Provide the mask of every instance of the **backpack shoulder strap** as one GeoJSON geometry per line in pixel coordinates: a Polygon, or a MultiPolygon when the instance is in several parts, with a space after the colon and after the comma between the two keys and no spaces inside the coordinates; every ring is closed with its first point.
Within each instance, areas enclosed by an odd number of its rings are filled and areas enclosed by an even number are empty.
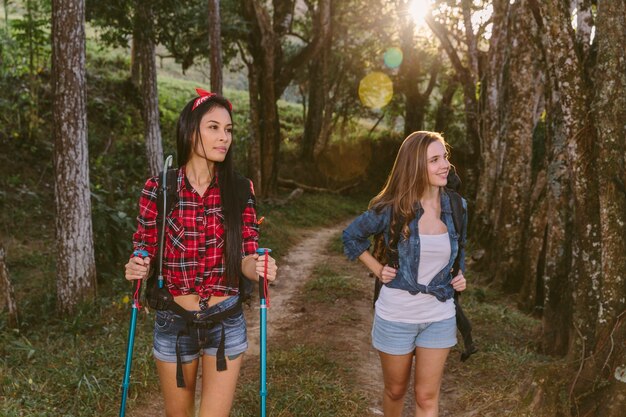
{"type": "Polygon", "coordinates": [[[448,195],[450,199],[450,203],[452,211],[452,216],[455,229],[459,237],[459,250],[453,265],[453,276],[455,276],[459,269],[461,248],[463,247],[465,238],[464,234],[464,229],[465,209],[462,197],[458,192],[450,189],[446,189],[448,195]]]}
{"type": "Polygon", "coordinates": [[[465,213],[465,209],[463,203],[462,197],[455,191],[447,189],[448,196],[450,197],[450,202],[452,211],[452,215],[455,228],[460,237],[464,237],[462,235],[464,229],[463,225],[465,213]]]}
{"type": "Polygon", "coordinates": [[[174,207],[179,199],[177,191],[178,183],[178,168],[169,168],[166,174],[166,184],[165,191],[162,185],[163,171],[160,172],[157,179],[158,186],[157,197],[157,219],[156,219],[159,242],[161,241],[161,235],[162,225],[166,217],[170,215],[174,207]],[[165,213],[162,213],[163,202],[164,194],[166,197],[166,208],[165,213]]]}

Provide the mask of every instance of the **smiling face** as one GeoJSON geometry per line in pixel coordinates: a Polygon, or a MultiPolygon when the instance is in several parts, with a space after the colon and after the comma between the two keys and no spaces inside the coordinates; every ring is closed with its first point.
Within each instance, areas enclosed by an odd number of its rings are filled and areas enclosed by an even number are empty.
{"type": "Polygon", "coordinates": [[[192,151],[191,159],[199,158],[204,159],[210,162],[223,162],[227,154],[232,142],[232,130],[233,126],[230,114],[226,109],[220,106],[216,106],[203,115],[199,127],[200,136],[196,141],[195,145],[192,151]]]}
{"type": "Polygon", "coordinates": [[[431,186],[440,187],[446,186],[448,173],[450,169],[450,163],[448,160],[448,154],[444,145],[444,144],[439,141],[434,141],[428,145],[427,152],[427,163],[428,181],[431,186]]]}

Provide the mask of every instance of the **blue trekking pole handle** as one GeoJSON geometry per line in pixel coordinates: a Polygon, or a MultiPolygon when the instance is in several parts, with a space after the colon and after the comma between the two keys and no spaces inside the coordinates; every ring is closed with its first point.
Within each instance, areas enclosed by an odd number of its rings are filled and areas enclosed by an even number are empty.
{"type": "Polygon", "coordinates": [[[159,247],[159,259],[157,279],[158,284],[158,288],[163,288],[164,280],[162,272],[163,258],[163,248],[165,233],[165,228],[166,218],[169,213],[166,213],[167,207],[167,174],[168,170],[172,165],[173,155],[168,155],[165,160],[163,169],[162,173],[161,184],[163,199],[163,206],[161,211],[163,218],[161,226],[160,242],[159,247]]]}
{"type": "MultiPolygon", "coordinates": [[[[129,331],[127,343],[127,347],[124,376],[122,386],[122,394],[119,415],[121,417],[125,416],[126,405],[130,383],[130,376],[132,364],[132,357],[134,345],[134,339],[136,326],[138,306],[138,296],[141,285],[141,280],[137,280],[135,294],[131,308],[131,316],[129,326],[129,331]]],[[[133,252],[133,256],[138,256],[143,258],[149,255],[147,251],[143,250],[137,250],[133,252]]]]}
{"type": "MultiPolygon", "coordinates": [[[[267,280],[264,275],[259,275],[259,288],[260,310],[260,387],[261,417],[266,417],[266,411],[267,387],[266,378],[266,356],[267,334],[267,311],[266,298],[267,280]]],[[[267,256],[271,251],[271,249],[263,248],[258,248],[255,252],[259,255],[266,255],[265,262],[265,274],[267,271],[267,256]]]]}

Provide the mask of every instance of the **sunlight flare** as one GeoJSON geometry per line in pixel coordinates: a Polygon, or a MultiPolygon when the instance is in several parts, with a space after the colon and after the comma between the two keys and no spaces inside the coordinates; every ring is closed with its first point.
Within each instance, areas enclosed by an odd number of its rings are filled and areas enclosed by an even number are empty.
{"type": "Polygon", "coordinates": [[[425,25],[425,19],[429,12],[431,7],[431,0],[412,0],[409,4],[407,9],[408,13],[415,24],[418,27],[425,25]]]}

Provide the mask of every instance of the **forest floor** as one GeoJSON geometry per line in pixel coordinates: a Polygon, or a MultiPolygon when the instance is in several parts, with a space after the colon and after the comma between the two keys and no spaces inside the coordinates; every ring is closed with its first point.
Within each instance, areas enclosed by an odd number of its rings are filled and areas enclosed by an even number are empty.
{"type": "MultiPolygon", "coordinates": [[[[371,303],[373,283],[361,263],[347,261],[341,252],[340,232],[347,225],[343,223],[331,227],[308,231],[280,262],[277,283],[270,287],[270,307],[268,311],[268,416],[298,416],[333,415],[382,416],[382,377],[378,355],[369,342],[373,311],[371,303]],[[289,390],[297,392],[300,379],[291,381],[284,386],[271,380],[285,378],[289,371],[272,365],[273,353],[304,345],[324,352],[340,371],[338,378],[345,378],[360,404],[349,402],[352,412],[324,412],[298,407],[298,402],[305,402],[297,393],[290,403],[274,402],[272,391],[289,390]]],[[[524,410],[533,399],[528,397],[528,386],[532,380],[532,372],[543,360],[531,352],[527,341],[532,339],[535,323],[532,319],[519,316],[511,303],[490,301],[488,305],[473,301],[474,297],[468,297],[468,303],[464,306],[474,324],[474,333],[480,352],[463,364],[459,359],[459,347],[454,348],[447,361],[440,402],[440,417],[479,417],[522,416],[529,415],[524,410]]],[[[258,308],[253,304],[246,312],[250,347],[244,361],[239,385],[249,386],[247,394],[238,389],[237,400],[248,394],[248,401],[255,401],[258,396],[258,351],[259,327],[258,308]]],[[[161,417],[163,408],[160,394],[155,392],[141,396],[127,414],[131,417],[161,417]]],[[[414,416],[414,405],[410,388],[406,396],[404,416],[414,416]]],[[[487,301],[488,291],[476,288],[475,292],[483,302],[487,301]]],[[[244,412],[234,410],[235,415],[252,415],[251,411],[244,412]]],[[[282,391],[275,396],[285,396],[282,391]]]]}

